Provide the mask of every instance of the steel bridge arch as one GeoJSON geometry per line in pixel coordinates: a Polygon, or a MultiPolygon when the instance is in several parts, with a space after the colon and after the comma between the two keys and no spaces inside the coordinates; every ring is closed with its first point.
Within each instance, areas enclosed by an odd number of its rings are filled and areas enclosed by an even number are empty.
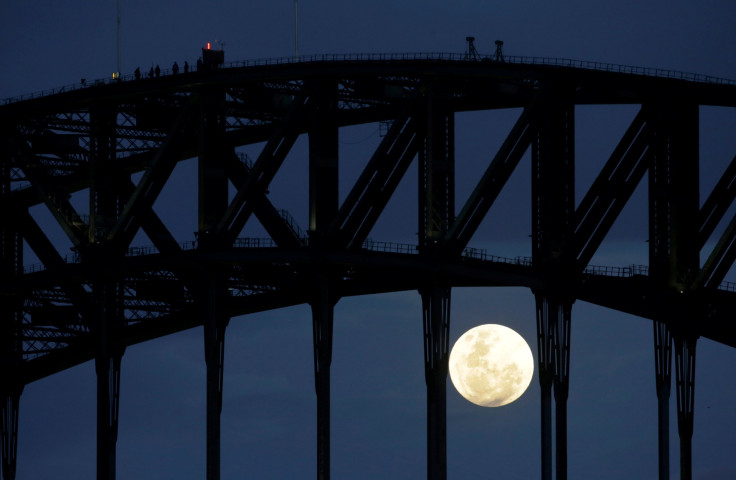
{"type": "Polygon", "coordinates": [[[148,78],[100,82],[1,104],[2,248],[3,476],[14,478],[18,404],[23,385],[94,358],[98,377],[98,478],[114,478],[120,362],[127,346],[195,326],[204,325],[208,392],[208,478],[219,478],[219,414],[221,407],[224,334],[230,317],[283,306],[309,303],[313,313],[316,387],[318,398],[318,478],[329,478],[329,374],[334,303],[345,296],[417,289],[422,294],[428,400],[428,478],[445,479],[444,396],[447,368],[450,291],[456,286],[521,286],[533,289],[537,302],[538,349],[542,402],[542,478],[552,478],[552,455],[556,454],[556,479],[566,478],[566,408],[571,308],[576,298],[653,320],[660,413],[660,477],[667,478],[666,403],[669,398],[671,351],[675,350],[683,477],[688,479],[696,339],[703,336],[735,348],[736,339],[730,327],[736,305],[734,293],[719,287],[735,258],[733,219],[705,262],[699,254],[735,200],[736,159],[701,204],[698,182],[698,110],[700,106],[736,106],[736,83],[708,77],[601,64],[508,57],[503,61],[438,54],[304,58],[302,62],[261,62],[148,78]],[[505,259],[467,245],[520,160],[530,150],[532,161],[532,247],[528,257],[505,259]],[[454,191],[454,115],[459,112],[516,108],[521,114],[470,195],[457,209],[454,191]],[[641,108],[584,198],[575,205],[575,105],[636,104],[641,108]],[[596,268],[588,263],[645,174],[649,183],[649,266],[637,268],[596,268]],[[198,157],[198,232],[194,238],[177,239],[152,208],[178,162],[198,157]],[[268,199],[268,187],[298,138],[308,137],[308,227],[302,229],[268,199]],[[416,245],[371,241],[368,236],[412,162],[419,163],[416,245]],[[343,202],[338,197],[338,133],[341,127],[386,121],[388,130],[343,202]],[[47,235],[28,210],[38,204],[47,207],[73,247],[71,252],[47,235]],[[241,238],[243,226],[255,216],[269,233],[269,239],[241,238]],[[244,158],[236,149],[251,144],[264,144],[258,158],[244,158]],[[89,210],[81,211],[68,199],[81,191],[89,197],[89,210]],[[37,268],[23,262],[24,246],[44,264],[37,268]],[[143,232],[154,246],[131,245],[138,232],[143,232]],[[553,392],[556,418],[555,453],[551,436],[553,392]]]}

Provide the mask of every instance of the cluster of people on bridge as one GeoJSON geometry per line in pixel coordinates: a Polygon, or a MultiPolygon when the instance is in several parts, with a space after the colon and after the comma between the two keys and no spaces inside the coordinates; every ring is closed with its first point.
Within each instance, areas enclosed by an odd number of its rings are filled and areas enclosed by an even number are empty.
{"type": "MultiPolygon", "coordinates": [[[[146,75],[147,78],[156,78],[161,76],[162,71],[159,65],[151,66],[149,71],[146,75]]],[[[172,66],[170,70],[171,74],[175,75],[179,74],[180,70],[179,64],[175,61],[172,66]]],[[[134,72],[134,79],[139,80],[145,75],[141,72],[140,67],[137,67],[134,72]]],[[[189,62],[185,60],[183,66],[181,70],[184,74],[189,73],[191,68],[189,62]]],[[[201,57],[197,61],[196,66],[196,70],[199,71],[203,69],[203,65],[201,57]]]]}
{"type": "MultiPolygon", "coordinates": [[[[216,68],[224,63],[224,52],[222,49],[216,50],[211,49],[211,44],[207,42],[207,47],[202,49],[202,56],[199,57],[196,63],[196,70],[201,71],[216,68]]],[[[170,74],[177,75],[181,71],[178,62],[174,61],[170,71],[162,71],[159,65],[152,65],[146,76],[139,67],[136,68],[133,75],[135,80],[140,80],[145,76],[150,79],[160,77],[162,73],[165,75],[170,74]]],[[[184,61],[182,69],[184,74],[190,73],[190,67],[188,61],[184,61]]],[[[122,80],[118,71],[113,74],[113,79],[118,81],[122,80]]],[[[82,85],[86,84],[83,78],[82,85]]]]}

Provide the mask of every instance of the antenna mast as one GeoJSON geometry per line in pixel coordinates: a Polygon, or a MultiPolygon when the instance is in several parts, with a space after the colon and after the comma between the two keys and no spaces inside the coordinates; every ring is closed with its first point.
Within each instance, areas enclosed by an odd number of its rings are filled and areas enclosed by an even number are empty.
{"type": "Polygon", "coordinates": [[[294,57],[295,61],[299,59],[298,42],[298,0],[294,0],[294,17],[295,21],[294,25],[295,31],[295,53],[294,57]]]}
{"type": "Polygon", "coordinates": [[[117,68],[115,77],[117,78],[120,76],[121,68],[121,11],[120,0],[117,0],[117,68]]]}

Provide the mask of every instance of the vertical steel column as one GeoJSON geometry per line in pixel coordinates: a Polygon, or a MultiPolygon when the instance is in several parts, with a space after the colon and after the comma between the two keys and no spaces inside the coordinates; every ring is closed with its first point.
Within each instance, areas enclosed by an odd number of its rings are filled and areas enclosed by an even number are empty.
{"type": "MultiPolygon", "coordinates": [[[[697,232],[700,206],[699,191],[699,107],[695,105],[685,105],[678,109],[678,115],[669,117],[676,121],[671,130],[670,155],[675,158],[673,177],[675,184],[674,196],[675,205],[673,219],[672,252],[676,259],[675,279],[682,295],[686,297],[688,288],[696,279],[700,270],[699,247],[697,232]]],[[[681,316],[673,329],[673,337],[675,344],[675,360],[678,415],[678,431],[680,439],[680,465],[681,479],[688,480],[692,479],[692,442],[694,415],[695,359],[697,336],[688,330],[687,323],[692,321],[695,314],[690,312],[690,308],[684,308],[679,311],[681,316]]],[[[686,307],[693,307],[689,302],[686,307]]]]}
{"type": "Polygon", "coordinates": [[[90,107],[90,160],[89,164],[90,172],[90,189],[89,208],[90,216],[87,242],[96,253],[104,243],[107,235],[115,224],[120,208],[116,185],[117,178],[114,169],[116,157],[116,144],[117,108],[114,104],[107,105],[103,104],[90,107]]]}
{"type": "Polygon", "coordinates": [[[658,440],[659,480],[669,480],[669,405],[671,382],[671,362],[672,340],[670,331],[667,325],[654,320],[655,365],[656,387],[658,403],[658,440]]]}
{"type": "Polygon", "coordinates": [[[556,464],[557,480],[567,479],[567,402],[569,386],[570,337],[571,315],[571,302],[563,302],[559,307],[557,318],[554,324],[553,337],[554,363],[555,363],[554,390],[556,417],[555,416],[556,438],[556,464]]]}
{"type": "Polygon", "coordinates": [[[309,95],[310,120],[308,129],[309,149],[309,222],[310,246],[321,250],[329,240],[325,235],[336,215],[339,207],[338,177],[339,167],[339,145],[337,81],[327,78],[322,78],[308,83],[309,95]]]}
{"type": "Polygon", "coordinates": [[[15,480],[16,472],[17,450],[18,428],[19,399],[23,387],[5,385],[0,396],[1,405],[0,406],[0,412],[2,424],[2,463],[1,478],[5,480],[15,480]]]}
{"type": "Polygon", "coordinates": [[[312,279],[312,297],[311,306],[313,318],[313,339],[315,382],[317,399],[317,480],[328,480],[330,476],[330,369],[332,352],[334,300],[331,295],[331,289],[327,275],[316,273],[312,279]]]}
{"type": "MultiPolygon", "coordinates": [[[[105,327],[98,329],[98,353],[95,359],[95,367],[97,379],[97,480],[110,479],[116,479],[116,445],[118,429],[121,355],[112,348],[112,336],[110,332],[100,332],[105,327]]],[[[98,315],[97,320],[101,323],[110,323],[104,316],[98,315]]],[[[109,316],[104,307],[97,311],[103,315],[109,316]]]]}
{"type": "MultiPolygon", "coordinates": [[[[339,165],[337,83],[331,78],[321,78],[308,83],[310,98],[309,148],[309,247],[317,258],[329,247],[331,240],[326,233],[337,214],[339,205],[338,186],[338,169],[339,165]]],[[[330,369],[332,354],[333,322],[334,306],[337,299],[328,273],[316,262],[312,278],[311,306],[313,319],[313,337],[315,384],[317,400],[317,480],[328,480],[330,476],[330,369]]]]}
{"type": "Polygon", "coordinates": [[[537,337],[539,378],[541,390],[541,437],[542,459],[542,479],[552,479],[552,430],[552,389],[554,385],[555,417],[556,470],[558,478],[565,478],[567,467],[567,411],[566,407],[569,385],[570,332],[571,320],[571,300],[562,301],[538,294],[535,297],[537,316],[537,337]]]}
{"type": "MultiPolygon", "coordinates": [[[[423,126],[424,144],[420,150],[419,175],[419,253],[429,260],[438,255],[437,248],[438,240],[448,229],[454,218],[454,115],[446,104],[446,93],[441,85],[431,85],[428,89],[424,119],[418,123],[423,126]]],[[[442,280],[436,277],[428,280],[419,292],[422,298],[425,370],[425,379],[427,387],[427,479],[432,480],[444,480],[447,476],[446,443],[446,385],[449,355],[450,289],[442,280]]]]}
{"type": "Polygon", "coordinates": [[[556,311],[551,314],[554,318],[550,319],[550,305],[543,295],[535,294],[537,335],[539,380],[541,391],[541,464],[542,480],[552,480],[552,459],[553,455],[552,432],[552,387],[554,380],[554,356],[552,344],[553,340],[553,325],[556,321],[556,311]]]}
{"type": "MultiPolygon", "coordinates": [[[[700,268],[698,239],[699,189],[698,139],[699,133],[698,105],[671,101],[658,104],[653,110],[651,122],[654,127],[654,136],[649,180],[650,238],[650,279],[661,293],[662,317],[656,321],[668,325],[676,347],[676,358],[678,409],[678,431],[680,436],[681,466],[681,479],[691,479],[691,443],[693,418],[695,342],[697,338],[687,326],[695,312],[688,298],[700,268]]],[[[658,352],[658,336],[668,337],[666,333],[659,332],[655,323],[655,359],[669,362],[669,358],[659,358],[669,344],[669,338],[663,338],[658,352]]],[[[660,443],[660,478],[666,478],[667,472],[662,472],[663,450],[669,446],[660,443]]],[[[663,411],[664,394],[669,391],[669,377],[663,386],[659,409],[663,411]]],[[[657,365],[657,371],[669,374],[669,365],[657,365]]],[[[664,441],[665,432],[660,432],[660,442],[664,441]]],[[[660,386],[658,381],[658,398],[660,386]]]]}
{"type": "Polygon", "coordinates": [[[682,480],[692,480],[692,443],[694,412],[695,353],[696,347],[696,338],[677,335],[675,339],[677,403],[678,413],[678,432],[680,440],[680,468],[682,480]]]}
{"type": "Polygon", "coordinates": [[[543,101],[543,111],[536,123],[536,137],[532,143],[533,245],[533,263],[546,286],[536,293],[538,347],[541,395],[542,449],[542,479],[552,479],[552,446],[551,383],[554,387],[555,415],[556,474],[558,480],[567,478],[567,402],[569,386],[570,330],[572,301],[571,292],[575,279],[575,265],[573,225],[575,208],[574,189],[574,104],[565,98],[565,92],[555,91],[543,101]]]}
{"type": "Polygon", "coordinates": [[[649,179],[650,237],[650,276],[668,293],[679,295],[687,292],[697,276],[699,268],[699,245],[697,236],[699,207],[698,120],[698,105],[679,105],[672,103],[653,110],[654,135],[649,179]]]}
{"type": "Polygon", "coordinates": [[[220,425],[221,419],[224,370],[224,348],[225,330],[229,319],[223,311],[223,305],[225,301],[225,284],[222,276],[210,271],[205,276],[205,289],[201,299],[204,303],[204,332],[206,375],[206,400],[207,404],[206,421],[206,475],[208,480],[216,480],[220,478],[220,425]]]}
{"type": "MultiPolygon", "coordinates": [[[[219,238],[214,238],[212,231],[228,207],[228,182],[224,164],[225,156],[233,152],[228,151],[224,137],[225,127],[224,107],[225,93],[219,90],[204,90],[200,92],[200,108],[198,178],[199,193],[198,200],[199,215],[198,224],[198,251],[209,252],[231,247],[223,244],[219,238]]],[[[224,348],[225,332],[229,319],[226,309],[227,291],[227,270],[213,266],[203,266],[199,299],[203,321],[206,373],[206,480],[220,480],[220,441],[224,367],[224,348]]]]}
{"type": "MultiPolygon", "coordinates": [[[[653,109],[651,121],[655,128],[653,139],[654,146],[649,176],[649,276],[653,283],[667,291],[671,276],[670,261],[670,231],[669,186],[671,182],[669,175],[666,129],[663,125],[662,114],[659,109],[653,109]]],[[[669,480],[669,392],[671,384],[671,332],[665,321],[669,320],[663,311],[661,320],[654,320],[655,366],[658,407],[658,459],[660,480],[669,480]]]]}
{"type": "Polygon", "coordinates": [[[92,270],[93,324],[89,327],[95,338],[95,366],[97,381],[97,480],[113,480],[116,476],[116,447],[118,428],[120,381],[120,366],[124,348],[117,346],[117,335],[123,321],[122,298],[118,282],[104,273],[104,264],[110,260],[106,247],[106,237],[115,223],[121,208],[116,186],[116,173],[113,168],[116,157],[116,142],[117,110],[115,105],[96,105],[90,109],[90,149],[91,153],[90,170],[90,220],[87,243],[82,252],[84,262],[92,270]]]}
{"type": "Polygon", "coordinates": [[[436,280],[419,292],[422,299],[425,366],[425,380],[427,387],[427,464],[429,480],[443,480],[447,478],[446,454],[446,382],[448,370],[449,350],[450,288],[442,285],[440,281],[436,280]]]}
{"type": "Polygon", "coordinates": [[[442,234],[447,231],[454,218],[454,174],[455,170],[454,153],[454,115],[445,104],[441,87],[433,85],[427,97],[423,119],[416,123],[423,125],[424,144],[419,153],[419,245],[420,253],[430,256],[435,254],[434,248],[442,234]]]}
{"type": "MultiPolygon", "coordinates": [[[[0,445],[2,452],[0,475],[4,480],[14,480],[16,473],[18,428],[19,399],[22,392],[24,383],[19,374],[22,357],[22,299],[13,295],[1,295],[0,301],[0,419],[2,426],[0,445]]],[[[6,201],[7,196],[10,192],[10,165],[3,159],[0,169],[0,216],[3,220],[0,226],[0,284],[4,293],[18,282],[23,270],[23,248],[21,235],[16,231],[12,213],[6,201]]]]}

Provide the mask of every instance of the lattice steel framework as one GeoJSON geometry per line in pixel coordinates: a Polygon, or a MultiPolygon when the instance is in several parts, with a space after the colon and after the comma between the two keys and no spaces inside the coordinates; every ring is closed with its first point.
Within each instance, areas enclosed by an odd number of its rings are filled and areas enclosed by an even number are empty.
{"type": "Polygon", "coordinates": [[[493,61],[475,56],[427,58],[317,59],[291,64],[251,65],[104,84],[0,105],[1,243],[0,347],[2,408],[2,473],[5,480],[14,480],[19,400],[25,384],[94,358],[98,383],[98,479],[114,479],[121,361],[127,346],[202,324],[207,368],[207,479],[219,479],[220,424],[226,327],[233,316],[301,303],[312,306],[315,382],[317,397],[317,478],[329,479],[330,373],[334,305],[344,296],[411,290],[421,293],[427,392],[428,479],[446,479],[446,389],[451,289],[457,286],[524,286],[532,289],[536,299],[542,423],[542,479],[553,479],[552,458],[556,456],[555,479],[567,478],[566,425],[572,304],[579,299],[653,320],[656,382],[660,408],[660,478],[668,478],[667,427],[671,353],[674,344],[682,478],[689,478],[693,412],[695,344],[701,335],[736,348],[736,337],[729,326],[736,311],[736,294],[717,289],[735,259],[736,217],[731,221],[709,257],[702,265],[698,255],[736,197],[736,158],[701,206],[698,188],[698,117],[700,105],[736,106],[736,84],[696,78],[662,78],[633,71],[599,71],[584,64],[534,65],[510,57],[493,61]],[[506,260],[466,247],[509,178],[528,150],[532,160],[532,259],[506,260]],[[637,104],[641,108],[580,203],[575,205],[574,107],[587,104],[637,104]],[[462,111],[518,108],[521,114],[459,211],[455,209],[455,114],[462,111]],[[648,268],[595,270],[588,264],[630,197],[647,173],[649,181],[650,262],[648,268]],[[198,230],[193,238],[177,239],[152,207],[180,161],[198,158],[198,230]],[[418,162],[417,243],[410,246],[369,241],[368,236],[414,160],[418,162]],[[308,137],[308,224],[305,235],[293,216],[271,203],[268,187],[300,135],[308,137]],[[342,203],[338,195],[338,134],[343,126],[380,122],[388,129],[342,203]],[[43,204],[65,234],[72,250],[48,236],[29,210],[43,204]],[[255,216],[269,234],[269,239],[240,238],[246,222],[255,216]],[[240,154],[239,146],[263,144],[257,159],[240,154]],[[41,268],[23,264],[24,246],[42,262],[41,268]],[[69,197],[81,193],[89,199],[88,207],[75,206],[69,197]],[[142,231],[153,247],[131,245],[142,231]]]}

